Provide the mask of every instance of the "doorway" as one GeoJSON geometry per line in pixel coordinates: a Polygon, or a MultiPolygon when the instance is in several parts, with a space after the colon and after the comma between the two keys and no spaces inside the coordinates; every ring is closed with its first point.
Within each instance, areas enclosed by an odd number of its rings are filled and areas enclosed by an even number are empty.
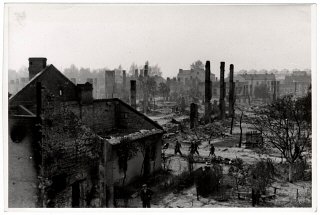
{"type": "Polygon", "coordinates": [[[73,208],[77,208],[80,207],[80,184],[78,180],[77,182],[73,183],[72,186],[72,206],[73,208]]]}

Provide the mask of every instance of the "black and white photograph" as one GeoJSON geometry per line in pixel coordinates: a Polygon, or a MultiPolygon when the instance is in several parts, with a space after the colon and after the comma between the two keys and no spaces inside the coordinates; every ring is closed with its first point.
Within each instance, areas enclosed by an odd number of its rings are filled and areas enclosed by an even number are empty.
{"type": "Polygon", "coordinates": [[[6,210],[21,208],[210,208],[304,208],[312,210],[315,206],[316,186],[315,130],[314,107],[316,63],[314,57],[315,39],[315,4],[265,4],[129,3],[4,3],[4,69],[2,81],[4,91],[6,127],[4,133],[5,199],[6,210]]]}

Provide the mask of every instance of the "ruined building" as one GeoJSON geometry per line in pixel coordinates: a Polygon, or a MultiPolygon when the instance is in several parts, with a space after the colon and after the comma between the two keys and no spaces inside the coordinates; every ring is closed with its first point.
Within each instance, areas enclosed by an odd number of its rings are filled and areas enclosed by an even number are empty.
{"type": "Polygon", "coordinates": [[[295,71],[290,75],[286,75],[284,80],[280,83],[280,95],[285,95],[289,94],[298,97],[306,95],[311,84],[311,76],[309,73],[308,75],[306,71],[295,71]]]}
{"type": "Polygon", "coordinates": [[[126,185],[132,182],[137,178],[150,175],[161,167],[161,146],[163,130],[159,125],[121,100],[114,98],[97,100],[93,99],[93,86],[89,83],[75,85],[52,65],[46,65],[46,58],[29,58],[30,81],[18,93],[9,99],[9,140],[8,144],[9,158],[8,202],[10,207],[113,207],[114,189],[118,186],[126,185]]]}

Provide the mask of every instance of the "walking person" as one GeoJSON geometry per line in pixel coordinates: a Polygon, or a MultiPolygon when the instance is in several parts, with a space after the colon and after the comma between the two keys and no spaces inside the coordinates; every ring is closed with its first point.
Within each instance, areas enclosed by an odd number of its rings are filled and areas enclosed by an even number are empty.
{"type": "Polygon", "coordinates": [[[180,151],[181,145],[178,141],[177,139],[175,146],[175,154],[174,152],[175,156],[178,152],[180,155],[181,156],[182,156],[181,149],[180,151]]]}
{"type": "Polygon", "coordinates": [[[143,184],[142,189],[140,192],[140,196],[142,201],[142,204],[143,208],[150,208],[151,206],[150,202],[151,200],[151,196],[153,195],[153,191],[148,187],[147,186],[146,184],[143,184]]]}
{"type": "Polygon", "coordinates": [[[209,158],[211,156],[215,156],[215,148],[213,144],[210,144],[210,149],[209,158]]]}
{"type": "Polygon", "coordinates": [[[189,173],[193,172],[193,165],[194,161],[193,154],[190,152],[187,158],[188,158],[188,165],[189,173]]]}
{"type": "Polygon", "coordinates": [[[197,153],[199,157],[198,147],[199,148],[198,142],[194,141],[193,143],[192,141],[191,149],[194,155],[194,153],[197,153]]]}

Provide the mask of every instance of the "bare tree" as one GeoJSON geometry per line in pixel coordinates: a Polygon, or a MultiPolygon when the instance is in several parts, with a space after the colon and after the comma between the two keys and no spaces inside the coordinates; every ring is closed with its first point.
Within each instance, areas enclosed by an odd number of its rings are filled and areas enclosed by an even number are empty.
{"type": "Polygon", "coordinates": [[[263,142],[279,150],[279,151],[286,160],[289,165],[289,173],[288,177],[290,182],[292,181],[293,166],[298,159],[302,159],[303,154],[307,148],[311,148],[311,113],[310,118],[306,117],[311,110],[308,106],[308,102],[302,99],[294,100],[292,96],[286,96],[280,99],[279,99],[255,112],[254,116],[250,117],[250,122],[255,128],[261,132],[263,138],[263,142]]]}

